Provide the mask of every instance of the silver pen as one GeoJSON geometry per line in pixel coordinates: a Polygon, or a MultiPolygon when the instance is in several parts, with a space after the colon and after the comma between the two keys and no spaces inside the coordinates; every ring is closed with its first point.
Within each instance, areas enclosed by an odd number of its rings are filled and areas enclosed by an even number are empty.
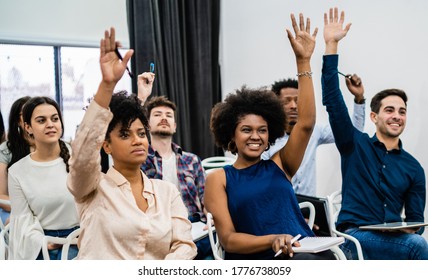
{"type": "MultiPolygon", "coordinates": [[[[299,234],[297,235],[291,239],[290,243],[292,244],[297,241],[298,241],[298,240],[301,236],[301,234],[299,234]]],[[[279,256],[282,252],[282,248],[280,249],[276,252],[276,253],[274,257],[275,257],[279,256]]]]}

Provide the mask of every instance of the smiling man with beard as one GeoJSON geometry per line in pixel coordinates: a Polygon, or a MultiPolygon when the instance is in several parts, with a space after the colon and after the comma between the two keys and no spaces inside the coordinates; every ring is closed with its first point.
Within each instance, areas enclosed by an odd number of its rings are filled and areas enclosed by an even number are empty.
{"type": "MultiPolygon", "coordinates": [[[[363,251],[364,259],[389,259],[400,260],[415,259],[424,260],[428,259],[428,245],[425,239],[420,235],[425,228],[412,228],[390,231],[383,231],[361,230],[360,226],[393,222],[398,222],[402,220],[401,214],[404,207],[406,222],[417,222],[424,221],[424,212],[426,200],[426,186],[424,170],[420,163],[404,149],[400,136],[404,130],[407,119],[407,94],[402,90],[393,88],[384,90],[376,94],[372,99],[370,105],[371,109],[370,118],[376,127],[376,132],[372,137],[355,129],[351,122],[339,87],[338,76],[338,66],[339,60],[338,49],[339,41],[346,36],[350,28],[350,22],[344,27],[344,12],[339,13],[338,9],[334,8],[324,15],[324,23],[325,55],[323,56],[322,87],[323,103],[326,107],[337,147],[341,157],[342,187],[342,206],[338,217],[337,226],[339,230],[356,238],[360,243],[363,251]]],[[[351,252],[354,259],[357,251],[348,239],[343,245],[344,252],[351,252]]]]}
{"type": "MultiPolygon", "coordinates": [[[[177,125],[175,119],[175,115],[176,105],[164,96],[156,96],[147,101],[145,105],[149,122],[151,140],[148,152],[148,156],[146,162],[142,165],[142,169],[149,178],[160,179],[170,182],[176,185],[188,210],[188,217],[191,222],[195,222],[199,221],[206,222],[206,217],[204,213],[204,209],[203,200],[205,184],[205,174],[199,157],[192,153],[183,151],[181,147],[172,141],[173,135],[175,134],[177,125]]],[[[212,253],[208,237],[195,242],[198,248],[198,254],[195,259],[201,259],[212,258],[212,253]]]]}

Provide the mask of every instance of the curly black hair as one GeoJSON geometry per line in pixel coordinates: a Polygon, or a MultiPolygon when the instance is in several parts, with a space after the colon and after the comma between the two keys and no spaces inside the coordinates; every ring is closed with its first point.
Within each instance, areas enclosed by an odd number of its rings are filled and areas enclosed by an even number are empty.
{"type": "Polygon", "coordinates": [[[210,128],[214,136],[216,144],[223,149],[236,153],[231,147],[230,143],[234,136],[235,130],[241,118],[249,114],[254,114],[262,117],[268,123],[269,136],[268,140],[270,144],[274,143],[276,139],[284,135],[285,127],[285,113],[279,100],[273,92],[263,87],[255,89],[248,88],[244,85],[234,93],[229,94],[224,101],[216,104],[211,111],[210,128]]]}
{"type": "Polygon", "coordinates": [[[298,82],[296,79],[288,78],[290,79],[285,79],[277,81],[272,84],[272,90],[278,97],[280,94],[281,89],[286,88],[293,88],[298,89],[298,82]]]}
{"type": "Polygon", "coordinates": [[[145,128],[148,133],[148,121],[145,115],[143,107],[141,101],[135,93],[130,95],[125,91],[121,91],[113,94],[109,106],[110,110],[113,114],[113,118],[109,124],[106,134],[105,138],[107,141],[110,140],[110,134],[113,129],[120,124],[121,128],[129,128],[133,122],[137,119],[139,119],[145,128]]]}

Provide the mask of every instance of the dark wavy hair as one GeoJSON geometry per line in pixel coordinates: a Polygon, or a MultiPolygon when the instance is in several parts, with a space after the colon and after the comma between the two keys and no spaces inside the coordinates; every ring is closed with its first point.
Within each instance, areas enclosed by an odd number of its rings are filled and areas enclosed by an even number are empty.
{"type": "Polygon", "coordinates": [[[229,94],[224,101],[216,104],[211,111],[210,128],[214,136],[217,146],[236,154],[236,146],[231,141],[234,136],[235,130],[241,118],[250,114],[254,114],[262,117],[268,123],[269,138],[268,140],[270,144],[274,143],[276,139],[284,135],[285,127],[285,113],[279,100],[273,92],[265,88],[250,89],[244,85],[234,93],[229,94]]]}
{"type": "MultiPolygon", "coordinates": [[[[53,106],[56,110],[61,123],[62,132],[61,137],[63,136],[64,130],[64,124],[60,108],[56,101],[48,97],[42,96],[38,96],[30,98],[23,107],[22,111],[23,117],[24,122],[31,125],[31,119],[33,112],[37,106],[44,104],[48,104],[53,106]]],[[[60,156],[63,160],[66,166],[67,174],[69,171],[69,166],[68,162],[70,155],[68,148],[63,140],[59,139],[60,151],[60,156]]]]}
{"type": "Polygon", "coordinates": [[[11,154],[11,160],[8,165],[8,169],[15,163],[30,153],[30,146],[25,137],[25,130],[19,126],[22,109],[24,105],[30,98],[30,96],[25,96],[16,100],[12,105],[10,110],[8,123],[9,123],[8,133],[7,140],[7,146],[11,154]]]}
{"type": "Polygon", "coordinates": [[[404,102],[407,107],[407,101],[408,99],[406,94],[403,90],[397,89],[386,89],[378,93],[372,98],[370,106],[371,107],[371,111],[378,114],[381,106],[381,101],[385,98],[389,96],[397,96],[401,98],[404,102]]]}
{"type": "Polygon", "coordinates": [[[286,88],[291,88],[298,89],[298,82],[296,79],[288,78],[290,79],[285,79],[277,81],[272,84],[272,90],[278,97],[280,94],[281,89],[286,88]]]}
{"type": "Polygon", "coordinates": [[[114,93],[110,102],[109,106],[110,110],[113,114],[113,118],[109,124],[105,137],[106,142],[110,140],[110,134],[113,129],[119,124],[122,128],[129,128],[133,122],[137,119],[139,119],[145,128],[148,133],[148,121],[145,115],[143,105],[142,107],[141,101],[136,94],[128,95],[126,91],[119,91],[121,92],[114,93]]]}

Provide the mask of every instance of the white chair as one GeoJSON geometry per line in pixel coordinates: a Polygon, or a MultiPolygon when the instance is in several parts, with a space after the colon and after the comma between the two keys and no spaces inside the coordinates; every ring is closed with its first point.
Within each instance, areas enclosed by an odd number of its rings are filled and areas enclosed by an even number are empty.
{"type": "Polygon", "coordinates": [[[232,164],[234,163],[236,159],[230,157],[222,156],[212,156],[214,157],[209,157],[202,160],[201,163],[204,170],[209,170],[209,169],[222,167],[226,165],[232,164]]]}
{"type": "Polygon", "coordinates": [[[0,260],[6,260],[8,259],[9,245],[9,230],[10,224],[7,224],[0,232],[0,260]]]}
{"type": "Polygon", "coordinates": [[[211,247],[213,254],[215,260],[223,260],[224,258],[224,251],[217,236],[215,234],[215,227],[213,221],[213,217],[212,215],[209,211],[207,214],[207,219],[208,233],[211,247]]]}
{"type": "Polygon", "coordinates": [[[80,233],[80,227],[72,232],[66,237],[62,237],[44,236],[42,247],[42,251],[43,257],[46,260],[50,260],[48,249],[48,243],[60,244],[63,246],[62,249],[61,260],[68,260],[68,252],[71,244],[72,245],[76,245],[77,243],[78,236],[80,233]]]}
{"type": "MultiPolygon", "coordinates": [[[[217,236],[215,236],[215,227],[213,221],[213,217],[212,215],[209,211],[207,214],[207,218],[208,232],[211,248],[215,259],[218,260],[223,260],[225,255],[224,249],[223,249],[217,236]]],[[[298,203],[301,209],[306,208],[310,209],[309,210],[309,215],[308,224],[311,229],[313,228],[315,217],[315,209],[314,205],[310,202],[305,201],[305,202],[298,203]]],[[[346,259],[343,253],[338,247],[337,249],[342,253],[341,258],[343,254],[343,258],[346,259]]]]}
{"type": "Polygon", "coordinates": [[[338,190],[327,196],[328,207],[329,223],[330,229],[334,236],[341,236],[351,241],[355,244],[357,251],[358,259],[360,260],[364,260],[364,259],[361,246],[358,240],[354,237],[350,235],[344,233],[337,230],[335,224],[336,226],[337,219],[341,208],[342,198],[341,194],[341,190],[338,190]]]}

